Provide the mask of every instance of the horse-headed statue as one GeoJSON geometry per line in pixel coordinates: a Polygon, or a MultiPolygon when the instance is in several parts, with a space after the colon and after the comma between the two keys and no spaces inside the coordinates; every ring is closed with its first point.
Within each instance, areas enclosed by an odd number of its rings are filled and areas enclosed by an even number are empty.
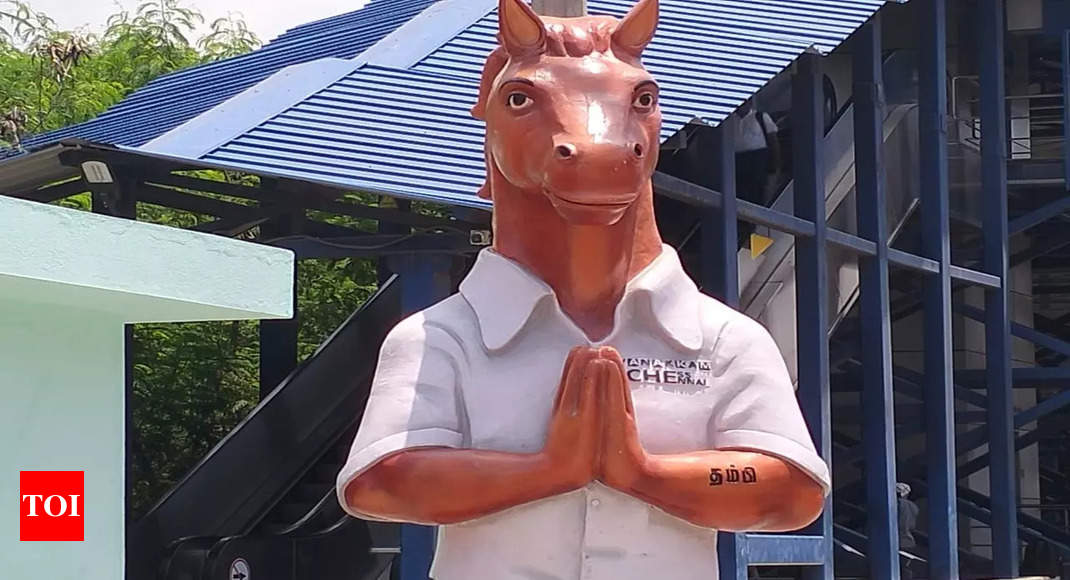
{"type": "Polygon", "coordinates": [[[401,322],[386,339],[363,420],[337,484],[340,499],[348,512],[361,517],[439,525],[434,579],[716,579],[716,529],[777,531],[801,528],[819,516],[829,484],[828,468],[814,450],[781,355],[771,337],[758,323],[699,292],[671,247],[662,244],[654,218],[651,178],[657,162],[660,126],[659,87],[640,60],[658,24],[658,0],[640,0],[625,17],[539,18],[523,0],[499,0],[499,47],[487,58],[473,115],[486,121],[486,182],[479,194],[494,201],[494,246],[484,250],[454,296],[401,322]]]}

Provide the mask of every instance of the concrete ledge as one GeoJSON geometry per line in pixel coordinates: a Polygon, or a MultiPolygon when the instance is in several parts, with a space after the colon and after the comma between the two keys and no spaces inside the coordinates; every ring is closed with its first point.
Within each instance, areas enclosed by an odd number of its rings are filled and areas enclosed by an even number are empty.
{"type": "Polygon", "coordinates": [[[128,323],[281,318],[292,317],[293,252],[191,231],[98,215],[70,209],[0,196],[0,300],[31,305],[53,305],[109,313],[128,323]]]}

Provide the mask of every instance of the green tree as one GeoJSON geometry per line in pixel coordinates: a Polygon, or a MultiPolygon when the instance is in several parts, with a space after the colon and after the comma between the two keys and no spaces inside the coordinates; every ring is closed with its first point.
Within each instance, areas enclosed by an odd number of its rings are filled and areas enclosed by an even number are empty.
{"type": "MultiPolygon", "coordinates": [[[[132,12],[120,12],[109,17],[106,30],[99,36],[57,29],[53,21],[18,0],[0,0],[0,140],[14,146],[28,134],[59,128],[90,119],[156,77],[203,62],[238,55],[258,47],[260,42],[237,15],[214,21],[207,36],[192,42],[190,36],[203,16],[175,0],[149,0],[132,12]]],[[[256,321],[206,323],[136,325],[133,331],[133,420],[135,425],[132,517],[143,513],[255,406],[259,395],[259,335],[256,321]]],[[[299,354],[304,358],[376,289],[375,264],[368,260],[304,260],[298,267],[299,354]]],[[[212,221],[211,217],[140,203],[137,219],[186,229],[212,221]]],[[[198,171],[196,178],[256,185],[257,177],[216,171],[198,171]]],[[[309,214],[333,224],[366,230],[374,224],[354,218],[309,214]]],[[[75,209],[89,210],[92,204],[87,193],[56,202],[75,209]]],[[[353,195],[350,200],[368,202],[370,197],[353,195]]],[[[237,204],[249,201],[216,196],[237,204]]],[[[244,237],[257,237],[255,228],[244,237]]]]}
{"type": "Polygon", "coordinates": [[[32,10],[27,3],[20,0],[0,0],[0,42],[16,44],[27,40],[40,26],[52,26],[52,21],[42,14],[32,10]]]}
{"type": "Polygon", "coordinates": [[[4,87],[0,93],[0,145],[17,146],[25,135],[51,130],[87,120],[113,105],[132,91],[165,74],[204,62],[245,53],[260,46],[260,41],[239,16],[233,16],[213,22],[211,33],[194,42],[191,35],[204,18],[199,12],[181,5],[178,0],[148,0],[132,12],[119,12],[109,17],[105,31],[100,36],[58,29],[48,16],[34,11],[19,0],[0,0],[0,86],[4,87]]]}
{"type": "Polygon", "coordinates": [[[248,29],[245,21],[231,12],[226,18],[217,19],[211,23],[211,32],[202,38],[198,43],[199,50],[209,61],[237,56],[260,47],[260,42],[256,35],[248,29]]]}

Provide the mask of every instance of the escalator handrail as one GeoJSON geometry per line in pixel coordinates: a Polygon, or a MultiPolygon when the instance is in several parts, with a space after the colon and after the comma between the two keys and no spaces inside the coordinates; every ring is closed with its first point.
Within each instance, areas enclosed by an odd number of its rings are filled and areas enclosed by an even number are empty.
{"type": "Polygon", "coordinates": [[[297,534],[311,522],[323,514],[327,510],[334,508],[340,513],[344,513],[339,506],[335,490],[332,488],[303,515],[294,522],[279,530],[271,533],[272,536],[285,536],[297,534]]]}
{"type": "MultiPolygon", "coordinates": [[[[764,308],[764,304],[757,307],[756,302],[762,295],[761,289],[765,287],[783,263],[787,261],[794,248],[794,242],[789,234],[785,236],[790,240],[787,245],[776,244],[762,256],[763,264],[753,273],[753,277],[746,281],[741,280],[740,302],[744,311],[753,316],[756,309],[764,308]],[[754,281],[762,280],[761,284],[754,281]]],[[[853,135],[840,135],[849,129],[843,122],[850,112],[853,119],[853,109],[854,99],[851,95],[828,130],[824,132],[825,141],[824,154],[828,164],[830,158],[843,159],[853,145],[853,135]],[[843,151],[827,146],[831,140],[842,145],[843,151]]],[[[906,72],[902,71],[902,62],[910,56],[910,51],[895,50],[891,52],[882,59],[882,67],[885,71],[885,77],[894,83],[905,82],[902,78],[890,78],[893,73],[899,76],[905,76],[906,72]]],[[[793,197],[790,193],[794,186],[793,178],[783,185],[775,195],[770,207],[786,213],[793,213],[793,197]]],[[[886,124],[898,112],[902,111],[905,107],[894,107],[888,104],[885,120],[886,124]]],[[[844,175],[851,169],[849,165],[844,168],[844,175]]],[[[828,190],[826,192],[826,203],[830,203],[828,190]]],[[[773,233],[774,238],[780,237],[780,233],[773,233]]]]}
{"type": "Polygon", "coordinates": [[[172,538],[180,536],[229,536],[248,532],[338,436],[357,419],[361,402],[366,397],[383,337],[400,318],[400,286],[395,275],[337,329],[304,364],[299,366],[132,527],[128,564],[131,578],[148,578],[172,538]],[[345,373],[338,371],[344,360],[345,373]]]}

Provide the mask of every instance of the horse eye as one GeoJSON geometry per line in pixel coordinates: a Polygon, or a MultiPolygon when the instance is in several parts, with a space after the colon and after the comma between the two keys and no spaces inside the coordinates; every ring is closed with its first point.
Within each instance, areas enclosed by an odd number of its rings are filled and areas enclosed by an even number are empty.
{"type": "Polygon", "coordinates": [[[654,94],[650,92],[643,92],[636,96],[633,103],[635,107],[642,109],[648,109],[653,107],[656,101],[654,94]]]}
{"type": "Polygon", "coordinates": [[[522,109],[529,105],[533,100],[525,94],[520,92],[515,92],[508,95],[507,102],[508,107],[514,109],[522,109]]]}

